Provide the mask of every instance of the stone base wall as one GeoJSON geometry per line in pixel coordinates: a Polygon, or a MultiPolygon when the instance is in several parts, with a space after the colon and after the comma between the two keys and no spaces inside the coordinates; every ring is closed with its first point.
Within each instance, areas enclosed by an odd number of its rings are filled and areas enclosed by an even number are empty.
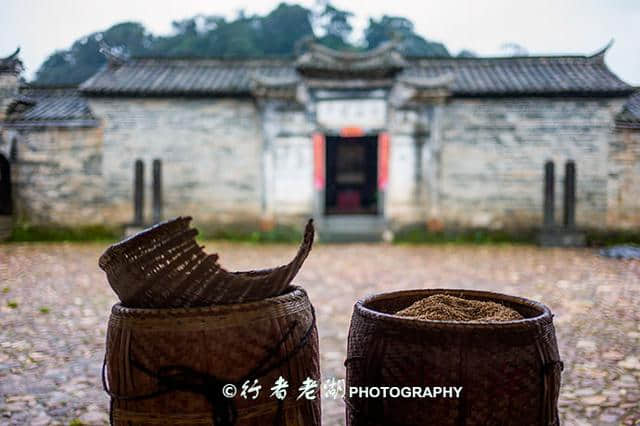
{"type": "Polygon", "coordinates": [[[162,163],[164,218],[191,214],[199,223],[256,222],[261,212],[262,177],[261,162],[262,138],[260,118],[253,100],[172,98],[166,99],[113,98],[91,98],[90,106],[95,115],[101,119],[104,127],[104,159],[103,164],[105,187],[104,221],[109,224],[125,224],[133,220],[133,197],[134,161],[141,158],[145,165],[145,221],[151,221],[151,190],[152,160],[158,158],[162,163]]]}
{"type": "Polygon", "coordinates": [[[21,131],[18,137],[18,146],[17,159],[12,164],[14,210],[15,220],[42,225],[62,225],[71,226],[103,223],[104,183],[102,175],[102,130],[98,128],[44,128],[21,131]]]}
{"type": "Polygon", "coordinates": [[[607,227],[611,229],[627,229],[640,228],[640,130],[622,129],[616,133],[609,150],[607,198],[607,227]]]}

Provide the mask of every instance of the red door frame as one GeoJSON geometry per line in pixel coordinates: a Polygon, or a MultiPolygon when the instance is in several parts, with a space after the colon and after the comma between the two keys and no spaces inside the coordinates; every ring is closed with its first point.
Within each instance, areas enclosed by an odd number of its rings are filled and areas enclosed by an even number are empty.
{"type": "Polygon", "coordinates": [[[388,132],[381,132],[378,136],[378,187],[379,191],[385,191],[387,187],[388,183],[389,171],[389,158],[390,140],[388,132]]]}
{"type": "Polygon", "coordinates": [[[324,190],[326,181],[325,176],[325,134],[317,132],[312,135],[313,145],[314,176],[314,186],[316,190],[324,190]]]}
{"type": "MultiPolygon", "coordinates": [[[[313,148],[314,174],[314,186],[316,190],[324,190],[326,181],[325,135],[319,131],[312,134],[313,148]]],[[[378,135],[378,187],[379,191],[385,191],[388,185],[389,171],[389,162],[390,140],[388,132],[380,132],[378,135]]],[[[342,128],[339,136],[346,137],[355,137],[362,136],[366,133],[360,128],[354,127],[342,128]]]]}

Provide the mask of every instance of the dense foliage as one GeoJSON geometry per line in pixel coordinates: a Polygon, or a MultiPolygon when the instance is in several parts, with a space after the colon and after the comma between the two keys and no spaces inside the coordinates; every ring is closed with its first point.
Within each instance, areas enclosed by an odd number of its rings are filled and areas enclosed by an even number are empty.
{"type": "Polygon", "coordinates": [[[290,56],[299,52],[304,46],[304,42],[313,39],[331,48],[354,51],[371,49],[388,40],[398,40],[404,53],[411,56],[450,56],[444,44],[428,41],[414,32],[413,22],[403,17],[384,16],[378,20],[370,19],[361,42],[353,42],[353,28],[350,22],[352,13],[325,3],[320,10],[313,10],[297,5],[282,3],[265,16],[240,14],[232,21],[220,16],[207,16],[199,15],[185,20],[173,22],[173,34],[166,36],[156,36],[148,32],[141,24],[132,22],[120,23],[106,30],[91,34],[75,42],[69,49],[58,51],[49,56],[37,72],[35,82],[42,85],[67,85],[80,83],[95,73],[105,62],[105,57],[98,51],[101,40],[128,56],[213,57],[239,57],[290,56]]]}

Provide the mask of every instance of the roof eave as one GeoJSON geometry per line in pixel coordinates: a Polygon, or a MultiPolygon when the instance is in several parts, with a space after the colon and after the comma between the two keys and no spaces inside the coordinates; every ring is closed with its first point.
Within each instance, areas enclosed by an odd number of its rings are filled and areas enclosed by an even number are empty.
{"type": "Polygon", "coordinates": [[[154,92],[132,91],[116,91],[89,89],[81,90],[82,94],[89,98],[119,97],[124,98],[165,98],[172,97],[195,98],[252,98],[253,96],[249,90],[245,91],[170,91],[154,92]]]}
{"type": "MultiPolygon", "coordinates": [[[[616,91],[521,91],[497,92],[460,92],[452,91],[451,96],[454,98],[511,98],[522,97],[559,98],[563,97],[598,98],[617,98],[629,96],[633,92],[633,88],[616,91]]],[[[157,92],[125,91],[85,90],[81,93],[88,97],[99,98],[117,97],[126,98],[167,98],[172,97],[195,98],[240,98],[245,99],[252,98],[255,96],[249,91],[217,91],[213,92],[207,91],[179,91],[157,92]]]]}
{"type": "Polygon", "coordinates": [[[635,119],[623,119],[617,118],[615,121],[615,125],[617,129],[625,129],[640,130],[640,118],[633,120],[635,119]]]}
{"type": "Polygon", "coordinates": [[[516,91],[494,92],[460,92],[452,91],[452,98],[507,98],[528,97],[551,98],[570,98],[574,97],[585,98],[623,98],[629,96],[633,91],[633,89],[621,89],[623,90],[610,91],[516,91]]]}
{"type": "Polygon", "coordinates": [[[100,126],[100,121],[93,119],[70,119],[66,120],[13,120],[5,121],[2,123],[4,127],[17,129],[32,128],[48,128],[52,127],[73,128],[92,128],[100,126]]]}

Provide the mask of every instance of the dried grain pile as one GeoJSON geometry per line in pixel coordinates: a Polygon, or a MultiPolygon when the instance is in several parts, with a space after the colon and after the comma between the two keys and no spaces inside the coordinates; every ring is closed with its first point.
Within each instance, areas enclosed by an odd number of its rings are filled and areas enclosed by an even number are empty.
{"type": "Polygon", "coordinates": [[[496,322],[523,319],[522,315],[516,311],[503,305],[493,302],[489,302],[465,299],[453,296],[442,294],[438,294],[417,301],[408,307],[396,312],[396,315],[404,316],[424,320],[460,321],[471,322],[496,322]]]}

